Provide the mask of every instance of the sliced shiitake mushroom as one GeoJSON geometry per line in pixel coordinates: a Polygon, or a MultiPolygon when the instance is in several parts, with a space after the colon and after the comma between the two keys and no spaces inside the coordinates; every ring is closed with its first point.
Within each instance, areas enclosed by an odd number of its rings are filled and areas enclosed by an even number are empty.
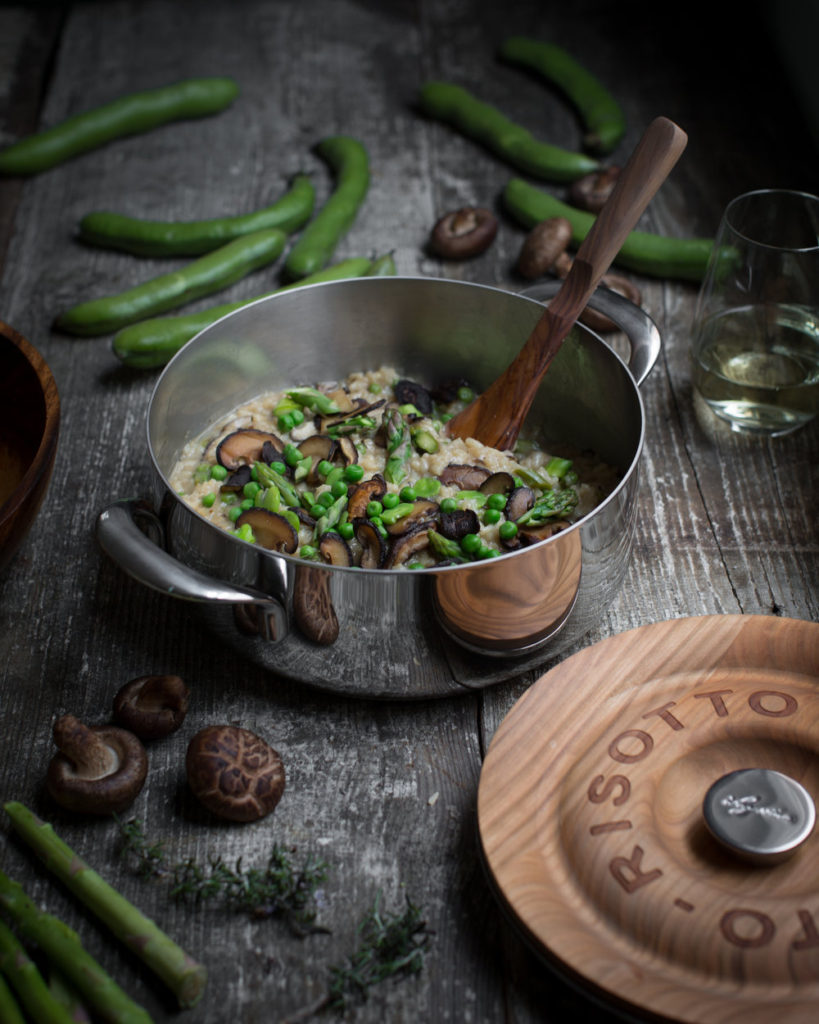
{"type": "Polygon", "coordinates": [[[369,415],[386,404],[386,399],[379,399],[369,402],[365,399],[356,399],[352,409],[329,415],[318,417],[318,430],[323,433],[331,427],[338,427],[353,416],[369,415]]]}
{"type": "Polygon", "coordinates": [[[465,388],[470,388],[469,382],[463,378],[455,378],[441,383],[430,389],[430,393],[433,399],[441,404],[446,405],[450,404],[456,401],[460,389],[465,388]]]}
{"type": "Polygon", "coordinates": [[[431,394],[423,385],[408,379],[400,379],[393,386],[394,395],[399,405],[411,404],[423,415],[430,415],[433,411],[433,402],[431,394]]]}
{"type": "Polygon", "coordinates": [[[330,435],[320,434],[315,434],[300,443],[297,448],[304,458],[310,457],[313,461],[305,479],[308,484],[314,484],[318,481],[317,468],[320,461],[333,461],[337,448],[337,443],[330,435]]]}
{"type": "Polygon", "coordinates": [[[467,206],[448,212],[437,220],[430,235],[429,246],[432,252],[446,259],[465,259],[482,254],[492,243],[498,231],[498,220],[490,209],[478,207],[467,206]]]}
{"type": "Polygon", "coordinates": [[[450,463],[439,476],[440,482],[446,486],[456,485],[463,490],[479,490],[484,481],[491,475],[489,470],[479,466],[450,463]]]}
{"type": "Polygon", "coordinates": [[[386,569],[395,568],[403,564],[412,556],[425,549],[429,544],[429,526],[420,526],[393,539],[387,549],[382,568],[386,569]]]}
{"type": "Polygon", "coordinates": [[[507,519],[515,522],[535,504],[535,495],[532,489],[525,485],[516,488],[512,491],[507,501],[505,509],[505,515],[507,519]]]}
{"type": "Polygon", "coordinates": [[[349,436],[343,436],[338,439],[338,452],[345,466],[357,464],[359,460],[359,453],[356,445],[349,436]]]}
{"type": "Polygon", "coordinates": [[[274,434],[254,428],[246,428],[235,431],[224,438],[216,448],[216,461],[229,470],[237,470],[240,465],[253,463],[262,459],[262,450],[265,442],[269,442],[280,454],[283,450],[285,444],[274,434]]]}
{"type": "Polygon", "coordinates": [[[515,483],[513,476],[509,473],[505,471],[499,471],[493,473],[484,480],[478,489],[485,494],[509,493],[514,489],[515,483]]]}
{"type": "Polygon", "coordinates": [[[394,522],[389,524],[384,523],[386,531],[392,536],[398,536],[414,530],[423,525],[427,525],[437,518],[441,510],[437,503],[429,499],[419,498],[412,503],[412,511],[394,522]]]}
{"type": "Polygon", "coordinates": [[[260,507],[254,507],[243,512],[236,520],[236,526],[240,527],[246,524],[250,525],[257,543],[266,549],[291,554],[295,552],[298,546],[298,533],[287,519],[279,514],[260,507]]]}
{"type": "Polygon", "coordinates": [[[345,540],[339,534],[332,531],[326,531],[319,540],[319,551],[322,558],[326,563],[336,566],[352,566],[353,560],[351,551],[345,540]]]}
{"type": "Polygon", "coordinates": [[[237,493],[242,490],[245,485],[251,481],[252,477],[251,467],[248,465],[242,465],[226,479],[220,486],[220,493],[237,493]]]}
{"type": "Polygon", "coordinates": [[[567,528],[570,524],[564,521],[550,521],[538,526],[525,526],[520,528],[518,532],[518,536],[523,544],[527,546],[534,544],[546,539],[567,528]]]}
{"type": "Polygon", "coordinates": [[[363,518],[353,519],[354,536],[362,548],[359,566],[365,569],[376,569],[381,568],[385,553],[385,545],[377,528],[369,519],[363,518]]]}
{"type": "Polygon", "coordinates": [[[471,509],[456,509],[451,512],[440,512],[440,533],[449,540],[459,541],[467,534],[480,532],[480,523],[476,512],[471,509]]]}
{"type": "Polygon", "coordinates": [[[188,710],[190,693],[183,680],[178,675],[144,675],[131,680],[119,689],[113,703],[113,715],[116,722],[142,739],[158,739],[169,735],[180,728],[188,710]]]}
{"type": "Polygon", "coordinates": [[[380,474],[376,474],[372,477],[358,484],[349,496],[347,509],[348,519],[353,520],[366,517],[366,508],[370,501],[381,499],[386,492],[387,487],[386,482],[380,474]]]}

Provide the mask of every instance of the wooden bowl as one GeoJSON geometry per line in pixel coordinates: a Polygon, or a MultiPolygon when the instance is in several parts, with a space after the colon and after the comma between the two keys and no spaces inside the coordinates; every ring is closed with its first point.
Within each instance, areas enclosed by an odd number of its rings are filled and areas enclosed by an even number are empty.
{"type": "Polygon", "coordinates": [[[56,384],[48,366],[39,352],[14,329],[0,321],[0,572],[4,571],[26,536],[45,497],[54,464],[59,434],[60,404],[56,384]]]}

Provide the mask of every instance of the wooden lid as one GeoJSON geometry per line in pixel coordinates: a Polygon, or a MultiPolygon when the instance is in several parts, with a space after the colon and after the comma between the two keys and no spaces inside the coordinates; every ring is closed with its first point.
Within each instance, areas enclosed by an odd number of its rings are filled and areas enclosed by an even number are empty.
{"type": "MultiPolygon", "coordinates": [[[[819,1003],[819,830],[814,829],[786,861],[760,866],[732,854],[711,835],[704,821],[703,802],[713,782],[733,771],[762,768],[783,773],[819,801],[819,624],[764,616],[706,616],[653,624],[607,639],[572,656],[538,680],[513,707],[494,736],[482,770],[478,796],[479,828],[486,862],[501,899],[537,950],[596,996],[670,1020],[696,1024],[768,1024],[779,1015],[790,1024],[816,1020],[819,1003]]],[[[761,801],[751,813],[766,813],[761,801]]]]}

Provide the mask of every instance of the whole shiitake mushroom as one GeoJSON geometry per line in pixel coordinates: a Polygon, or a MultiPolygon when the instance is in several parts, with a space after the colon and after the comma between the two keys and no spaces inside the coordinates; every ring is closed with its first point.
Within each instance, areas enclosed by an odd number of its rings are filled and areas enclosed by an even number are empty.
{"type": "Polygon", "coordinates": [[[247,729],[229,725],[211,725],[200,730],[190,741],[186,757],[186,774],[191,790],[203,806],[217,816],[233,821],[249,822],[259,819],[274,811],[285,789],[285,769],[280,755],[262,739],[247,729]]]}

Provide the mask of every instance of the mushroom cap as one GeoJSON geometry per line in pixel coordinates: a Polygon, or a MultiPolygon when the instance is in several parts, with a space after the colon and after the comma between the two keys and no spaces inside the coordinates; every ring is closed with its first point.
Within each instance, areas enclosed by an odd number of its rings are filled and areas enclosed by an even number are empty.
{"type": "Polygon", "coordinates": [[[130,806],[142,789],[147,774],[148,762],[147,754],[139,739],[130,731],[114,726],[86,726],[72,715],[64,715],[54,724],[54,742],[61,750],[51,760],[47,773],[47,789],[54,800],[68,810],[103,815],[120,812],[130,806]]]}
{"type": "Polygon", "coordinates": [[[189,691],[180,677],[175,675],[146,675],[130,680],[116,694],[113,704],[113,714],[117,723],[143,739],[155,739],[164,737],[178,730],[184,721],[189,705],[189,691]]]}
{"type": "Polygon", "coordinates": [[[228,725],[214,725],[201,730],[190,740],[186,757],[186,774],[191,790],[204,807],[216,815],[234,821],[249,822],[259,819],[274,811],[285,789],[285,769],[280,755],[262,739],[247,729],[228,725]]]}

